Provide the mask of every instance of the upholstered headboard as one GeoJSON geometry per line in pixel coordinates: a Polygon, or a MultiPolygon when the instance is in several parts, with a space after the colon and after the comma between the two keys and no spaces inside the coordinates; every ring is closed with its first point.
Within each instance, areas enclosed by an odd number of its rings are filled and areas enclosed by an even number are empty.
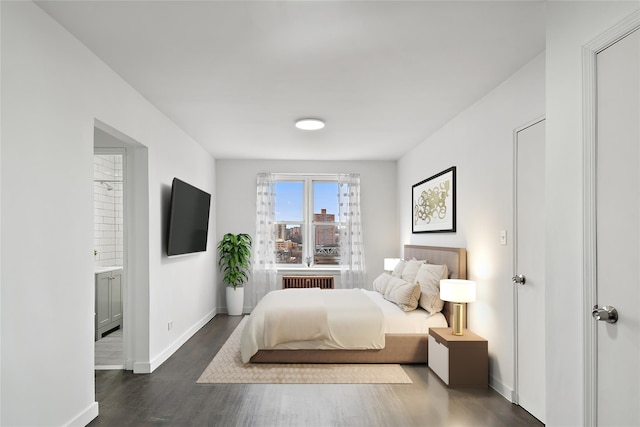
{"type": "MultiPolygon", "coordinates": [[[[430,264],[446,264],[449,271],[449,278],[454,279],[467,279],[466,248],[461,248],[439,247],[411,245],[405,245],[403,259],[411,259],[426,260],[430,264]]],[[[443,312],[450,326],[452,323],[452,310],[451,303],[445,302],[443,312]]],[[[466,326],[466,318],[465,320],[465,328],[466,326]]]]}

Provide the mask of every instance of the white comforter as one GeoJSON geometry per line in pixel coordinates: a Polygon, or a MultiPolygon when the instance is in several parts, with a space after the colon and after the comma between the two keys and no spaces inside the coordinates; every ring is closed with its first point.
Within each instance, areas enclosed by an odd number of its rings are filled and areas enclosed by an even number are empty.
{"type": "Polygon", "coordinates": [[[324,300],[320,295],[316,296],[314,292],[302,292],[296,288],[291,291],[272,293],[265,296],[265,304],[269,303],[269,309],[264,311],[264,335],[263,340],[265,348],[273,348],[280,344],[301,341],[329,339],[328,312],[324,300]]]}
{"type": "Polygon", "coordinates": [[[325,290],[315,289],[290,289],[273,291],[268,294],[257,304],[249,318],[241,338],[241,352],[242,360],[245,364],[259,349],[288,348],[316,348],[320,347],[330,349],[382,349],[385,344],[385,323],[381,308],[367,295],[367,291],[360,289],[345,289],[325,290]],[[309,318],[312,322],[304,322],[309,318]]]}

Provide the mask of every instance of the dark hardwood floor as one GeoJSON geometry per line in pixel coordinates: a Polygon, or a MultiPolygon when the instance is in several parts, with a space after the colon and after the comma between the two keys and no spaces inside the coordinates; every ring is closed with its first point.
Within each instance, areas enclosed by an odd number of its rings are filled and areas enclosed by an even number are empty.
{"type": "Polygon", "coordinates": [[[197,379],[240,321],[241,317],[218,315],[184,345],[166,362],[153,373],[148,375],[133,374],[129,371],[96,371],[96,397],[99,404],[99,415],[89,426],[506,426],[542,426],[540,422],[520,407],[512,404],[491,389],[470,389],[448,390],[428,368],[422,365],[403,365],[414,384],[365,385],[297,384],[196,384],[197,379]]]}

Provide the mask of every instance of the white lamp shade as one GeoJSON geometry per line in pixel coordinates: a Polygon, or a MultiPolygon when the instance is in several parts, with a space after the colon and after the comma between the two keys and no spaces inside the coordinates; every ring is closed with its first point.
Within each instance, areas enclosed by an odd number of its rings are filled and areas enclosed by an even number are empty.
{"type": "Polygon", "coordinates": [[[440,298],[445,301],[461,303],[472,302],[476,300],[476,284],[474,281],[457,279],[445,279],[440,281],[440,298]]]}
{"type": "Polygon", "coordinates": [[[393,271],[397,264],[399,263],[400,259],[398,258],[384,258],[384,270],[387,271],[393,271]]]}

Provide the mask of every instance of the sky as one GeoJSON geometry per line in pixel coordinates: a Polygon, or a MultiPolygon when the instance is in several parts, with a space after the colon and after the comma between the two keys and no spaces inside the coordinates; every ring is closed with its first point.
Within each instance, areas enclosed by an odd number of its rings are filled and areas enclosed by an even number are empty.
{"type": "MultiPolygon", "coordinates": [[[[278,181],[276,184],[276,221],[303,221],[303,189],[304,183],[301,181],[278,181]]],[[[314,213],[320,213],[321,209],[327,209],[327,213],[334,213],[337,218],[338,212],[337,183],[333,182],[314,182],[313,195],[313,209],[314,213]]]]}

